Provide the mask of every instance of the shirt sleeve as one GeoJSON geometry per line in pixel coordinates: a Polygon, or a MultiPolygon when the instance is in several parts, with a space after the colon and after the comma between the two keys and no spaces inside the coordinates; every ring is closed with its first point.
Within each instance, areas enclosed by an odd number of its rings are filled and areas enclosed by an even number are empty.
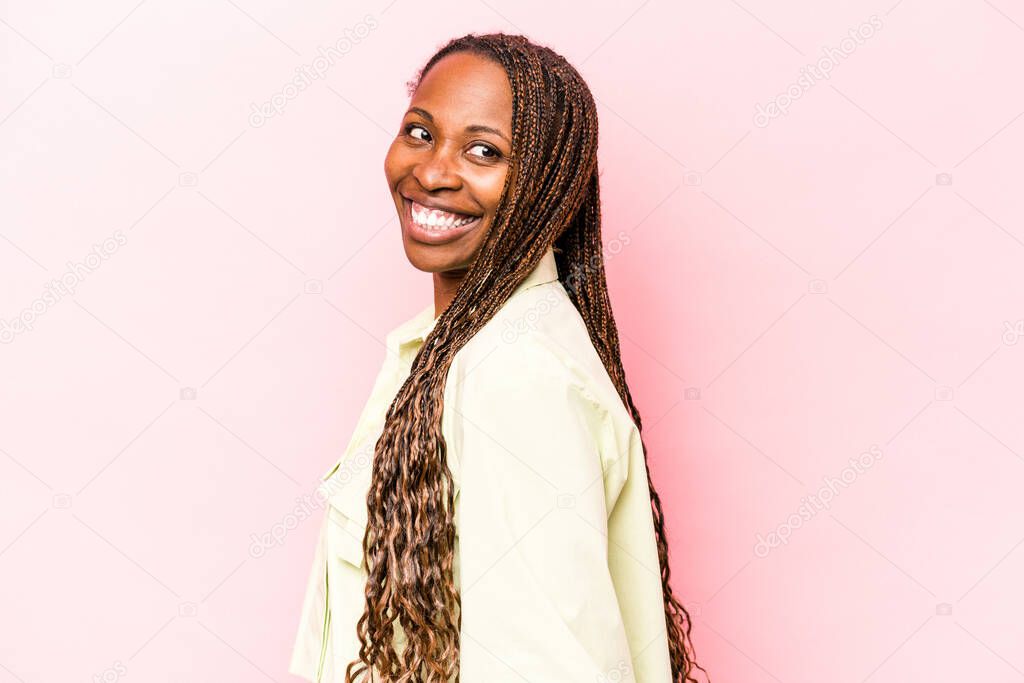
{"type": "MultiPolygon", "coordinates": [[[[607,490],[620,491],[622,480],[609,488],[602,463],[603,412],[562,360],[544,346],[519,340],[514,344],[503,343],[474,365],[448,379],[460,383],[451,407],[452,443],[460,472],[460,488],[456,503],[462,609],[460,679],[496,683],[507,681],[553,682],[623,680],[622,671],[632,671],[629,646],[608,561],[607,519],[614,502],[607,499],[607,490]]],[[[618,463],[608,471],[623,472],[618,463]]]]}

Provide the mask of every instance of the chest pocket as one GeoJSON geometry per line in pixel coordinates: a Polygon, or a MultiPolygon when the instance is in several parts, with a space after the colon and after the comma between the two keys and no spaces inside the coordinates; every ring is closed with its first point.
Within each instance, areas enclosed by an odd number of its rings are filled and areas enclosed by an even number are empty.
{"type": "Polygon", "coordinates": [[[365,567],[362,544],[367,522],[366,499],[372,478],[372,469],[375,445],[382,431],[386,410],[400,382],[396,360],[389,356],[375,382],[367,402],[357,422],[356,429],[341,458],[321,478],[321,486],[326,497],[328,524],[328,551],[332,557],[337,557],[356,567],[365,567]]]}
{"type": "MultiPolygon", "coordinates": [[[[341,459],[321,477],[322,487],[326,496],[328,522],[328,552],[355,567],[365,569],[365,561],[362,546],[368,520],[367,511],[367,498],[372,481],[372,473],[376,443],[382,433],[384,416],[378,414],[376,421],[367,424],[355,434],[341,459]]],[[[447,450],[449,470],[452,474],[454,489],[454,512],[458,513],[460,485],[458,458],[449,442],[447,450]]],[[[442,412],[442,432],[447,440],[451,431],[451,410],[442,412]]],[[[370,417],[369,409],[364,413],[363,418],[370,417]]],[[[452,399],[446,391],[445,401],[452,399]]],[[[456,523],[456,540],[459,534],[456,523]]],[[[374,392],[381,390],[379,385],[374,392]]],[[[396,377],[397,383],[402,378],[396,377]]]]}
{"type": "Polygon", "coordinates": [[[373,451],[381,429],[366,430],[361,439],[354,440],[346,454],[326,473],[321,478],[321,486],[326,497],[326,512],[328,519],[328,552],[356,567],[365,567],[362,545],[367,523],[367,496],[372,479],[373,451]]]}
{"type": "MultiPolygon", "coordinates": [[[[323,487],[327,493],[326,502],[328,521],[328,552],[356,567],[365,569],[365,565],[362,544],[368,522],[367,509],[367,497],[372,481],[372,450],[376,441],[376,437],[368,446],[371,454],[362,457],[357,453],[355,457],[342,459],[323,478],[323,487]]],[[[454,509],[457,520],[460,488],[458,480],[453,478],[455,486],[454,509]]],[[[456,525],[456,540],[459,536],[458,524],[456,525]]]]}

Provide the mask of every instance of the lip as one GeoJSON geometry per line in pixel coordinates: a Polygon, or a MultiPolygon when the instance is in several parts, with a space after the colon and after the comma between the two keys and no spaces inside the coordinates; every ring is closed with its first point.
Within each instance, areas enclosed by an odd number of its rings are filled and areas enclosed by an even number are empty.
{"type": "MultiPolygon", "coordinates": [[[[403,200],[402,219],[403,226],[407,235],[417,242],[433,245],[447,244],[460,238],[478,227],[483,217],[478,216],[471,222],[457,228],[448,229],[443,231],[436,231],[421,227],[412,220],[411,210],[412,200],[401,194],[403,200]]],[[[441,210],[448,210],[439,206],[416,201],[422,205],[441,210]]]]}
{"type": "Polygon", "coordinates": [[[463,215],[471,216],[471,214],[458,210],[455,208],[430,199],[422,199],[408,196],[403,193],[398,193],[408,202],[416,201],[415,202],[427,208],[463,215]]]}

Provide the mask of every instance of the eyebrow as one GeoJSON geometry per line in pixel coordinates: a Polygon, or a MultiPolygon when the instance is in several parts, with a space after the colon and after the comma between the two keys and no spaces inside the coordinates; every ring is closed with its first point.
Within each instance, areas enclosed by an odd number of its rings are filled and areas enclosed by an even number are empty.
{"type": "MultiPolygon", "coordinates": [[[[474,124],[466,127],[466,132],[477,133],[481,132],[494,134],[504,139],[511,146],[511,142],[505,134],[495,128],[479,124],[474,124]]],[[[409,108],[408,113],[416,113],[432,123],[434,122],[434,118],[431,113],[422,108],[413,106],[409,108]]]]}

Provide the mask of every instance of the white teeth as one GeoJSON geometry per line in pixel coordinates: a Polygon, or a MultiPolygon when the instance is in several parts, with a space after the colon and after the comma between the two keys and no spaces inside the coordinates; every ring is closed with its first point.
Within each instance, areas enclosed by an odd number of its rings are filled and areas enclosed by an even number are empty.
{"type": "Polygon", "coordinates": [[[418,204],[412,201],[411,208],[411,215],[414,222],[419,226],[431,228],[441,231],[460,227],[477,220],[477,217],[468,217],[434,209],[429,209],[418,204]]]}

